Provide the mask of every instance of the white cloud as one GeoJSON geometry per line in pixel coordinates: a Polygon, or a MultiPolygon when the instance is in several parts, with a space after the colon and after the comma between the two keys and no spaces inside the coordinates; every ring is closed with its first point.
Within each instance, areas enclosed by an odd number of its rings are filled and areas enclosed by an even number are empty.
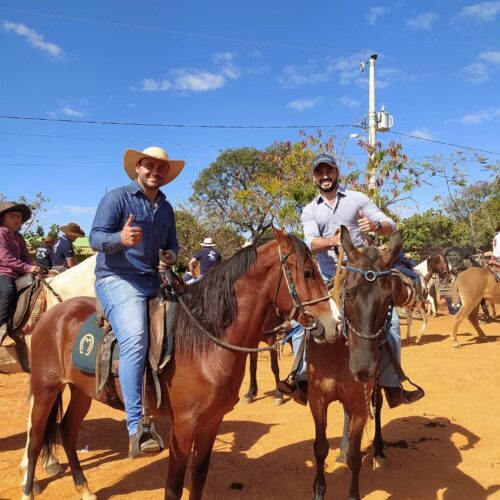
{"type": "Polygon", "coordinates": [[[355,99],[347,97],[344,96],[339,99],[339,102],[344,106],[351,109],[356,107],[359,106],[360,102],[355,99]]]}
{"type": "Polygon", "coordinates": [[[369,25],[376,25],[378,18],[390,13],[391,9],[389,7],[385,6],[378,6],[376,7],[371,7],[369,12],[365,17],[369,25]]]}
{"type": "Polygon", "coordinates": [[[494,65],[500,65],[500,51],[489,51],[487,52],[483,52],[479,54],[478,59],[494,65]]]}
{"type": "Polygon", "coordinates": [[[213,53],[214,63],[219,67],[214,71],[192,68],[179,68],[171,70],[169,79],[164,79],[146,78],[142,80],[140,90],[147,92],[159,92],[172,90],[172,91],[197,93],[210,91],[218,89],[224,86],[228,80],[234,80],[240,78],[241,72],[233,62],[235,54],[231,52],[213,53]]]}
{"type": "Polygon", "coordinates": [[[486,51],[488,52],[483,52],[478,55],[475,62],[471,63],[460,70],[459,73],[462,79],[470,83],[477,84],[483,83],[491,80],[491,76],[497,71],[500,70],[500,51],[486,51]]]}
{"type": "Polygon", "coordinates": [[[460,123],[464,125],[471,125],[483,123],[483,122],[492,120],[500,116],[500,106],[495,108],[488,108],[478,111],[474,113],[467,114],[456,120],[460,123]]]}
{"type": "Polygon", "coordinates": [[[287,108],[293,109],[300,112],[316,107],[323,99],[322,97],[318,97],[313,99],[298,99],[291,101],[287,104],[287,108]]]}
{"type": "Polygon", "coordinates": [[[64,55],[64,50],[54,43],[45,41],[44,36],[29,28],[23,24],[19,23],[14,23],[7,21],[3,21],[2,26],[3,29],[8,32],[13,32],[25,39],[28,43],[30,45],[36,49],[44,52],[54,59],[62,59],[64,55]]]}
{"type": "Polygon", "coordinates": [[[424,13],[419,15],[412,19],[407,21],[406,24],[409,28],[418,31],[423,30],[430,31],[433,25],[438,19],[438,14],[430,12],[428,13],[424,13]]]}
{"type": "Polygon", "coordinates": [[[80,215],[94,215],[96,211],[97,207],[95,206],[79,206],[67,205],[63,207],[63,212],[70,213],[70,214],[79,216],[80,215]]]}
{"type": "Polygon", "coordinates": [[[488,1],[483,3],[474,4],[466,6],[455,16],[454,15],[453,21],[467,20],[471,20],[481,22],[493,21],[498,14],[500,14],[500,1],[488,1]]]}
{"type": "MultiPolygon", "coordinates": [[[[284,88],[293,88],[302,86],[319,84],[337,79],[341,86],[356,85],[362,88],[368,86],[368,77],[367,73],[360,73],[359,66],[362,56],[358,53],[351,54],[353,55],[336,58],[329,57],[311,60],[302,65],[291,65],[284,67],[282,75],[278,77],[278,81],[284,88]]],[[[382,67],[377,72],[377,87],[384,88],[394,83],[406,82],[410,79],[405,71],[394,68],[382,67]]]]}
{"type": "Polygon", "coordinates": [[[61,111],[66,115],[72,117],[81,117],[85,114],[83,112],[79,111],[68,106],[64,106],[61,111]]]}
{"type": "Polygon", "coordinates": [[[409,134],[416,137],[423,139],[427,139],[429,140],[433,139],[433,137],[428,129],[424,127],[425,128],[416,129],[410,132],[409,134]]]}

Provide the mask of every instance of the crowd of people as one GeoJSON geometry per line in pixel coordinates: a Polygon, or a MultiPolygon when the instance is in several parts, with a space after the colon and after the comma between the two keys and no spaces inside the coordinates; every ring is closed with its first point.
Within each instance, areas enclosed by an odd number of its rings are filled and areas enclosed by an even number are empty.
{"type": "MultiPolygon", "coordinates": [[[[168,264],[159,261],[159,250],[170,250],[170,255],[177,256],[179,248],[173,208],[160,188],[173,181],[183,170],[185,161],[169,159],[166,151],[158,147],[149,147],[141,151],[130,149],[124,153],[123,167],[131,182],[108,192],[99,203],[89,236],[90,247],[97,252],[95,289],[98,300],[111,324],[120,347],[120,381],[126,413],[130,456],[159,450],[159,444],[151,434],[141,428],[142,384],[148,345],[147,301],[160,286],[159,270],[163,266],[174,263],[176,257],[168,264]]],[[[311,164],[311,175],[319,194],[303,209],[302,220],[305,243],[317,257],[317,263],[326,282],[332,280],[339,264],[340,225],[347,226],[355,246],[374,244],[368,235],[389,236],[396,228],[394,221],[380,210],[372,200],[363,193],[347,189],[339,184],[339,168],[333,156],[322,152],[311,164]]],[[[64,270],[77,265],[73,242],[86,234],[77,223],[70,223],[59,228],[62,236],[49,235],[44,238],[33,259],[19,230],[32,216],[28,206],[13,202],[0,202],[0,339],[3,347],[14,341],[9,336],[9,320],[16,302],[15,279],[26,273],[38,273],[50,269],[64,270]]],[[[424,396],[421,390],[409,391],[404,389],[396,369],[384,348],[379,369],[379,383],[384,389],[390,407],[411,403],[424,396]]],[[[223,259],[213,239],[208,237],[202,241],[200,250],[189,259],[187,282],[193,284],[223,259]]],[[[281,383],[281,388],[303,403],[307,400],[307,382],[306,378],[307,348],[296,374],[281,383]]],[[[399,318],[394,310],[387,340],[399,362],[401,349],[399,318]]],[[[403,273],[419,282],[419,277],[412,269],[414,264],[401,253],[396,264],[403,273]]],[[[500,270],[500,226],[493,244],[493,255],[490,264],[500,270]]],[[[294,337],[294,345],[298,346],[304,333],[299,327],[294,337]]]]}

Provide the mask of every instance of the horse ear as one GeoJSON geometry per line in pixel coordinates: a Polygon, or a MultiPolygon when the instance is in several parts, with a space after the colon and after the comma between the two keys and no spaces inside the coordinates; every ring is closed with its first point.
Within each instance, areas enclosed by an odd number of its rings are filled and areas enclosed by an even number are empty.
{"type": "Polygon", "coordinates": [[[278,243],[282,248],[283,249],[287,249],[292,246],[288,236],[288,233],[286,231],[282,229],[278,229],[273,226],[271,226],[273,233],[274,237],[278,243]]]}
{"type": "Polygon", "coordinates": [[[341,226],[340,230],[341,234],[341,244],[344,250],[348,256],[354,252],[355,248],[353,244],[348,230],[346,226],[342,225],[341,226]]]}
{"type": "Polygon", "coordinates": [[[387,252],[389,252],[390,256],[391,263],[394,262],[403,245],[403,236],[401,231],[397,229],[392,235],[389,243],[387,248],[387,252]]]}

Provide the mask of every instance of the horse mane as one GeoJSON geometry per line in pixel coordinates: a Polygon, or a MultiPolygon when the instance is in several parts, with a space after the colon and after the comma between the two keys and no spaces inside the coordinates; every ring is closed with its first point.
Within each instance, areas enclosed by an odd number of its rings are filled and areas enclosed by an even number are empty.
{"type": "MultiPolygon", "coordinates": [[[[216,338],[223,339],[227,330],[235,319],[238,311],[234,287],[235,283],[248,271],[255,265],[257,258],[257,248],[252,245],[238,251],[234,255],[215,266],[199,281],[187,287],[187,291],[182,298],[191,314],[216,338]]],[[[175,326],[175,336],[176,348],[182,352],[190,352],[194,349],[201,350],[206,349],[214,343],[198,329],[183,308],[179,305],[175,326]]],[[[310,254],[309,250],[303,242],[293,235],[288,235],[297,255],[299,263],[303,264],[310,254]]]]}

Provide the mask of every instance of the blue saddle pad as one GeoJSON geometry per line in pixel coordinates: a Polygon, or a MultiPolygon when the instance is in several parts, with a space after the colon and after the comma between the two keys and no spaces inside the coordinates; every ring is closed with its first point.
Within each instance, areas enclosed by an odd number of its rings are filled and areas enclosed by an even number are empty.
{"type": "MultiPolygon", "coordinates": [[[[103,330],[96,323],[96,318],[97,314],[93,313],[83,324],[75,340],[72,353],[72,364],[78,369],[88,374],[95,375],[96,359],[99,346],[103,336],[103,330]]],[[[119,348],[116,342],[113,351],[113,359],[119,359],[119,348]]]]}

